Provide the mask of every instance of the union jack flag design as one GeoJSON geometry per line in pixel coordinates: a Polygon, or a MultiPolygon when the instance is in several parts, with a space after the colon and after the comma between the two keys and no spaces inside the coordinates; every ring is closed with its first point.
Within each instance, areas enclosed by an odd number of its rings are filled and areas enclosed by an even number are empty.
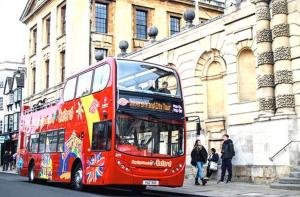
{"type": "Polygon", "coordinates": [[[99,154],[96,154],[89,159],[87,163],[86,173],[87,177],[87,181],[88,183],[95,182],[101,177],[103,176],[104,171],[103,167],[104,168],[105,159],[102,155],[102,153],[97,153],[99,154]]]}

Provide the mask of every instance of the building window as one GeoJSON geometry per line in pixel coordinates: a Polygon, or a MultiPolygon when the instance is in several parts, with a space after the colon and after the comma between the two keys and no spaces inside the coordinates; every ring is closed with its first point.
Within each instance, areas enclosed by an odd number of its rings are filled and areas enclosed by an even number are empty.
{"type": "Polygon", "coordinates": [[[4,118],[4,133],[7,133],[8,131],[8,115],[5,115],[4,118]]]}
{"type": "Polygon", "coordinates": [[[3,122],[4,121],[0,120],[0,132],[2,135],[3,131],[3,122]]]}
{"type": "Polygon", "coordinates": [[[51,19],[49,15],[47,18],[46,17],[44,22],[45,24],[44,28],[45,26],[45,35],[44,33],[45,37],[45,44],[48,45],[50,44],[50,31],[51,33],[50,29],[51,19]]]}
{"type": "Polygon", "coordinates": [[[141,39],[147,39],[147,11],[141,10],[136,10],[136,38],[141,39]]]}
{"type": "Polygon", "coordinates": [[[170,19],[170,35],[172,35],[176,33],[180,32],[180,18],[178,17],[171,16],[170,19]]]}
{"type": "Polygon", "coordinates": [[[60,53],[61,65],[61,82],[64,82],[65,78],[65,51],[63,51],[60,53]]]}
{"type": "Polygon", "coordinates": [[[13,117],[14,119],[13,114],[10,115],[8,115],[8,132],[12,132],[13,130],[13,124],[14,122],[13,117]]]}
{"type": "Polygon", "coordinates": [[[61,33],[62,35],[66,33],[66,5],[65,5],[61,7],[61,33]]]}
{"type": "Polygon", "coordinates": [[[32,68],[32,94],[35,94],[36,90],[36,68],[34,68],[36,67],[32,68]]]}
{"type": "Polygon", "coordinates": [[[102,53],[104,58],[107,57],[108,50],[103,48],[95,48],[95,55],[99,53],[99,54],[102,53]]]}
{"type": "Polygon", "coordinates": [[[13,116],[13,131],[18,131],[19,125],[19,119],[20,113],[14,113],[13,116]]]}
{"type": "Polygon", "coordinates": [[[46,84],[45,82],[46,88],[47,90],[49,87],[49,60],[48,60],[46,61],[45,62],[45,73],[46,77],[45,75],[46,84]]]}
{"type": "Polygon", "coordinates": [[[37,44],[37,28],[36,26],[32,28],[31,31],[31,37],[30,42],[31,50],[31,54],[36,54],[37,44]]]}
{"type": "Polygon", "coordinates": [[[103,33],[107,33],[107,21],[108,15],[107,4],[100,3],[96,3],[95,6],[95,18],[96,32],[103,33]]]}
{"type": "Polygon", "coordinates": [[[4,86],[4,82],[2,81],[0,81],[0,88],[3,88],[4,86]]]}
{"type": "Polygon", "coordinates": [[[3,108],[3,97],[0,97],[0,109],[2,112],[3,108]]]}
{"type": "Polygon", "coordinates": [[[19,88],[15,90],[14,91],[13,95],[14,93],[14,101],[15,103],[20,102],[22,98],[21,99],[22,94],[22,90],[23,89],[19,88]]]}

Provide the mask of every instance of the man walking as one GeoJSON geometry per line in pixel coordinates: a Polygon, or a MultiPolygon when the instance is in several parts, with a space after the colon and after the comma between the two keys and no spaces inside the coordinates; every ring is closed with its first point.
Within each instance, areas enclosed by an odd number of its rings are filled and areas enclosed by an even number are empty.
{"type": "Polygon", "coordinates": [[[232,161],[233,156],[235,156],[234,146],[232,141],[233,140],[229,139],[229,135],[225,134],[223,136],[224,143],[223,141],[222,149],[221,154],[222,152],[222,157],[221,155],[222,161],[222,168],[221,179],[217,182],[220,183],[224,183],[224,179],[226,171],[227,169],[228,173],[228,178],[226,182],[226,183],[230,183],[231,182],[232,174],[232,164],[231,159],[232,161]]]}

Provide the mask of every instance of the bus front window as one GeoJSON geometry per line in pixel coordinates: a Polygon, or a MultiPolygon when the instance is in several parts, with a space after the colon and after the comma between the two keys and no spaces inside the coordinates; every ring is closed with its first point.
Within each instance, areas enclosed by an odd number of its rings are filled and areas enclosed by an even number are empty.
{"type": "Polygon", "coordinates": [[[166,122],[152,117],[146,116],[138,118],[134,116],[126,114],[119,114],[117,119],[116,142],[116,148],[120,151],[129,154],[139,156],[167,157],[173,157],[183,155],[183,124],[174,123],[166,122]]]}
{"type": "Polygon", "coordinates": [[[118,60],[118,88],[122,90],[126,90],[130,91],[150,93],[163,95],[168,96],[177,97],[181,97],[181,94],[179,86],[178,79],[175,72],[171,69],[155,65],[138,62],[129,61],[123,60],[118,60]]]}

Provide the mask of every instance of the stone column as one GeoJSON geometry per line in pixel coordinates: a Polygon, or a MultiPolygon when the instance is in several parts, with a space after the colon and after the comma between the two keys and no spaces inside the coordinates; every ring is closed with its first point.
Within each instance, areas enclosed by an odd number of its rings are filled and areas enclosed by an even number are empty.
{"type": "Polygon", "coordinates": [[[272,43],[272,35],[270,27],[270,17],[269,0],[255,0],[254,2],[256,6],[256,21],[257,21],[256,25],[257,51],[258,57],[257,61],[258,67],[257,82],[258,88],[257,93],[259,105],[259,111],[260,109],[259,117],[264,116],[273,116],[275,109],[274,84],[273,66],[274,62],[273,60],[272,43]]]}
{"type": "Polygon", "coordinates": [[[287,4],[287,0],[272,0],[271,6],[272,8],[272,26],[273,46],[272,44],[274,55],[274,72],[275,80],[274,78],[275,88],[276,110],[276,114],[294,114],[295,101],[292,88],[293,84],[293,75],[291,67],[291,57],[289,41],[289,27],[287,19],[288,11],[287,4]]]}

